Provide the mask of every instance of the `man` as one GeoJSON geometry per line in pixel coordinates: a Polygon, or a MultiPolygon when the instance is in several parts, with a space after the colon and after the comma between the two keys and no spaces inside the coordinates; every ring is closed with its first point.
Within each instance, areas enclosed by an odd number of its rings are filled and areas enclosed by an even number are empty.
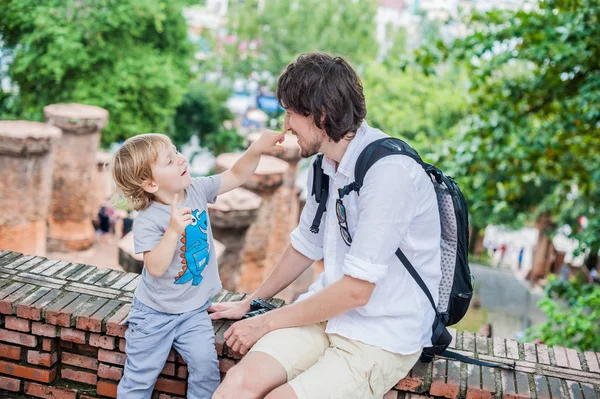
{"type": "MultiPolygon", "coordinates": [[[[229,371],[214,398],[302,398],[380,398],[409,372],[418,359],[422,348],[430,345],[434,312],[425,295],[394,254],[399,246],[419,273],[437,302],[440,278],[440,223],[436,196],[431,182],[421,167],[408,156],[389,156],[377,162],[367,174],[359,196],[354,192],[344,197],[345,216],[336,211],[337,189],[354,181],[354,169],[357,157],[368,144],[387,135],[365,123],[366,110],[361,81],[345,59],[322,53],[308,53],[300,56],[285,69],[278,81],[277,97],[286,110],[285,129],[296,134],[303,158],[323,153],[323,172],[329,176],[329,196],[318,233],[311,232],[311,225],[318,206],[313,196],[308,198],[298,226],[289,237],[291,242],[281,259],[259,289],[243,302],[216,304],[210,309],[212,319],[240,319],[249,309],[252,298],[271,298],[290,284],[316,260],[324,259],[324,271],[306,293],[292,304],[257,317],[236,322],[225,334],[227,345],[242,354],[249,353],[229,371]]],[[[312,173],[308,173],[308,193],[312,187],[312,173]]]]}

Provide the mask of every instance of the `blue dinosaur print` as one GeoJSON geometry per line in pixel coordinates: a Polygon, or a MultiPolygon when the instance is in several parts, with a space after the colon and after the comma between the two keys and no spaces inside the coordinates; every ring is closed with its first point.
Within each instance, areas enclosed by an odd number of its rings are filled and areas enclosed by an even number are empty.
{"type": "Polygon", "coordinates": [[[184,284],[191,281],[193,286],[198,286],[203,279],[202,273],[209,261],[210,255],[210,246],[208,240],[208,220],[206,211],[201,212],[197,209],[192,212],[192,223],[187,226],[181,240],[183,244],[181,248],[181,254],[183,267],[178,277],[175,278],[175,284],[184,284]]]}

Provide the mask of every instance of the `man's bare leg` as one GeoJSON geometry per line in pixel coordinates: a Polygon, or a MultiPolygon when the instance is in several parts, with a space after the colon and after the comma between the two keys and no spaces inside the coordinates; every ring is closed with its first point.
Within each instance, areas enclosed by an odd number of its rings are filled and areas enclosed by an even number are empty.
{"type": "Polygon", "coordinates": [[[297,396],[295,392],[291,387],[290,385],[286,383],[285,385],[280,386],[269,393],[264,399],[297,399],[297,396]]]}
{"type": "Polygon", "coordinates": [[[226,377],[213,396],[213,399],[248,399],[263,398],[271,391],[287,382],[287,374],[283,366],[271,356],[265,353],[259,352],[250,352],[235,366],[227,372],[226,377]]]}

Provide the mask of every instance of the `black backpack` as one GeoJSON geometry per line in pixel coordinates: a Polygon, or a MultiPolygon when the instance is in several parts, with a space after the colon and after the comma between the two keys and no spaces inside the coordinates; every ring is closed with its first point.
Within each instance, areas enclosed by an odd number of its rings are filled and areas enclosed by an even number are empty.
{"type": "MultiPolygon", "coordinates": [[[[446,327],[454,324],[461,320],[467,311],[473,294],[472,278],[468,261],[468,244],[469,240],[467,203],[460,189],[450,176],[446,176],[436,167],[423,161],[417,152],[402,140],[390,137],[386,137],[372,142],[362,151],[357,160],[355,168],[355,181],[337,191],[340,199],[355,190],[359,196],[367,171],[379,160],[390,155],[408,155],[420,165],[431,179],[434,186],[437,198],[441,224],[441,261],[442,277],[439,288],[439,299],[437,307],[428,288],[410,262],[398,247],[396,255],[426,295],[435,311],[436,315],[432,328],[432,346],[424,348],[421,357],[421,362],[430,363],[436,354],[470,363],[491,367],[506,367],[506,365],[484,362],[445,350],[451,342],[452,338],[446,327]]],[[[323,154],[318,154],[313,166],[313,185],[311,194],[319,205],[310,230],[314,233],[318,233],[322,215],[325,211],[329,187],[329,177],[323,173],[322,166],[323,154]]]]}

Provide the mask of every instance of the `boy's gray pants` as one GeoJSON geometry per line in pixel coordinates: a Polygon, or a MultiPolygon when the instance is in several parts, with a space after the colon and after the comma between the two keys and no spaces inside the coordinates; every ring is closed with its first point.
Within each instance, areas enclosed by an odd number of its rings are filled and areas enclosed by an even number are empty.
{"type": "Polygon", "coordinates": [[[214,339],[214,330],[206,310],[210,305],[210,301],[199,309],[181,314],[170,314],[159,312],[143,304],[134,298],[131,310],[127,319],[128,327],[125,335],[127,357],[124,369],[124,374],[118,386],[117,397],[125,399],[149,399],[158,376],[162,371],[172,346],[181,355],[187,364],[188,374],[188,382],[187,399],[210,399],[220,382],[220,374],[214,339]]]}

